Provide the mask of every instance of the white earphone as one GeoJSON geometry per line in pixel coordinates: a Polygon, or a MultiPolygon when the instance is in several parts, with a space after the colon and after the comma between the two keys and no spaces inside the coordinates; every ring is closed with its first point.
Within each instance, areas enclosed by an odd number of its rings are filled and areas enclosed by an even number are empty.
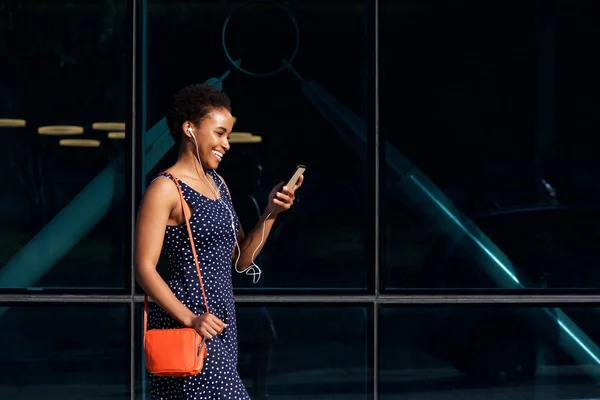
{"type": "MultiPolygon", "coordinates": [[[[215,191],[205,175],[199,155],[199,151],[198,144],[191,128],[187,129],[195,143],[197,159],[203,173],[201,174],[204,178],[208,185],[215,195],[215,197],[225,208],[230,213],[232,230],[238,251],[235,267],[236,272],[240,273],[244,273],[253,277],[253,283],[257,283],[259,281],[262,272],[258,266],[254,261],[256,252],[262,244],[264,240],[266,218],[267,220],[274,210],[274,209],[269,213],[263,222],[262,236],[260,241],[253,253],[251,259],[251,263],[245,270],[238,270],[238,264],[241,254],[241,249],[238,242],[237,237],[235,234],[235,221],[233,213],[229,206],[223,201],[222,197],[215,191]]],[[[220,179],[220,183],[217,189],[219,192],[223,183],[222,179],[220,179]]]]}

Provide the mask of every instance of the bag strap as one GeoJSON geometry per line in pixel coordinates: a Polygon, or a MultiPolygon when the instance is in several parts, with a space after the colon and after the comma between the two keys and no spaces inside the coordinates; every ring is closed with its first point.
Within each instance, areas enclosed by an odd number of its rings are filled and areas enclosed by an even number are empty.
{"type": "MultiPolygon", "coordinates": [[[[207,314],[209,311],[207,297],[205,291],[202,278],[192,233],[189,218],[186,213],[185,201],[183,195],[182,190],[176,177],[166,171],[162,173],[169,175],[175,183],[178,189],[180,200],[182,206],[182,210],[187,228],[191,247],[199,280],[205,305],[207,314]]],[[[147,328],[148,302],[148,297],[146,293],[144,296],[144,335],[146,334],[147,328]]]]}

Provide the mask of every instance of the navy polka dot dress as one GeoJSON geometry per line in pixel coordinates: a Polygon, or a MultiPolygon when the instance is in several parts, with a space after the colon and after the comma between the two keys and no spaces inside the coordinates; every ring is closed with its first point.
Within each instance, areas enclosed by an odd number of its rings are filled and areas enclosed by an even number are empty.
{"type": "MultiPolygon", "coordinates": [[[[221,199],[215,200],[205,197],[179,180],[184,198],[192,207],[193,211],[190,221],[210,312],[228,325],[222,334],[207,340],[207,356],[202,372],[195,376],[183,378],[158,377],[150,374],[151,396],[152,400],[181,399],[207,400],[226,399],[250,399],[237,371],[238,350],[237,345],[237,332],[232,283],[232,255],[238,231],[238,220],[226,188],[218,175],[213,170],[209,172],[219,187],[221,199]],[[234,222],[232,227],[232,214],[234,222]]],[[[198,316],[206,310],[188,236],[188,232],[185,223],[177,226],[167,226],[163,249],[168,257],[170,277],[167,283],[177,298],[198,316]]],[[[148,329],[154,329],[182,327],[182,326],[153,302],[149,309],[148,329]]],[[[163,173],[158,175],[172,179],[169,175],[163,173]]]]}

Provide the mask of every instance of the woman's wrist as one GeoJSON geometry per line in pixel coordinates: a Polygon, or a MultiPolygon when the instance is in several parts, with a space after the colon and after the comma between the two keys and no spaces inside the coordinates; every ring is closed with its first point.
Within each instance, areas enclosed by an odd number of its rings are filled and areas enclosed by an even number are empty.
{"type": "Polygon", "coordinates": [[[194,313],[190,312],[189,315],[186,316],[182,322],[182,324],[186,327],[192,327],[192,323],[195,318],[197,317],[194,313]]]}
{"type": "Polygon", "coordinates": [[[264,221],[270,220],[274,220],[279,213],[276,207],[267,207],[263,213],[262,218],[260,218],[264,221]]]}

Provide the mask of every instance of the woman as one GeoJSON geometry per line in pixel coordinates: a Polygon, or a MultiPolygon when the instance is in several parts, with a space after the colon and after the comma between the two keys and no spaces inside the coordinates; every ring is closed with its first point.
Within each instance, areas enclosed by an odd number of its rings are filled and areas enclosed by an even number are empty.
{"type": "Polygon", "coordinates": [[[293,188],[275,186],[268,197],[268,204],[259,222],[246,236],[241,229],[225,181],[214,171],[230,148],[228,140],[233,124],[230,101],[227,95],[208,85],[194,85],[183,88],[176,94],[167,113],[167,123],[179,150],[177,162],[167,170],[171,175],[161,174],[148,186],[139,208],[135,239],[135,269],[137,282],[154,301],[149,310],[148,329],[191,327],[207,340],[207,357],[201,374],[186,378],[176,378],[151,376],[151,399],[250,399],[237,371],[237,337],[232,280],[232,265],[234,261],[238,272],[251,265],[262,248],[278,214],[290,208],[293,203],[295,190],[302,184],[303,176],[293,188]],[[177,178],[182,190],[193,234],[210,313],[206,313],[178,191],[171,176],[177,178]],[[169,261],[170,279],[166,283],[155,270],[162,250],[166,252],[169,261]]]}

